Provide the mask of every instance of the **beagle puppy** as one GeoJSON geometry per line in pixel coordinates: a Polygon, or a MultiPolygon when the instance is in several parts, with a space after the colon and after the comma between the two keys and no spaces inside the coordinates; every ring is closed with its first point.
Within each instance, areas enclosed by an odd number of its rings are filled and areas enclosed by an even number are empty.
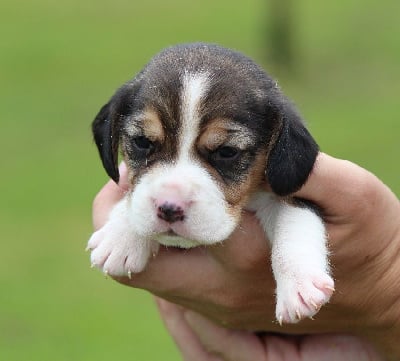
{"type": "Polygon", "coordinates": [[[304,184],[313,168],[318,152],[318,146],[305,127],[301,118],[289,100],[283,95],[276,82],[251,60],[240,53],[214,45],[196,43],[171,47],[156,55],[135,78],[123,85],[100,111],[92,124],[93,134],[105,170],[115,182],[119,182],[118,157],[120,151],[128,169],[130,189],[112,211],[106,224],[92,235],[88,243],[92,264],[111,276],[128,276],[143,271],[151,256],[157,253],[159,245],[185,248],[212,245],[226,240],[238,224],[243,209],[254,211],[270,243],[273,273],[276,281],[276,318],[279,323],[295,323],[305,317],[313,317],[330,298],[334,289],[334,282],[330,275],[325,227],[320,217],[310,206],[290,196],[304,184]],[[263,185],[268,184],[272,192],[265,192],[263,185]]]}

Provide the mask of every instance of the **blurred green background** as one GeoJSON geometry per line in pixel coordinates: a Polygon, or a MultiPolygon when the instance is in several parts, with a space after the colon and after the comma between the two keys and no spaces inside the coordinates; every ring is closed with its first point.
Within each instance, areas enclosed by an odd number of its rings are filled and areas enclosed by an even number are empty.
{"type": "Polygon", "coordinates": [[[0,218],[1,234],[0,274],[0,360],[179,360],[179,355],[161,323],[151,297],[146,292],[122,287],[89,268],[89,261],[84,249],[91,232],[91,203],[95,194],[107,179],[91,139],[89,123],[116,88],[135,74],[160,48],[180,42],[201,41],[215,42],[243,51],[272,71],[285,91],[297,104],[323,150],[335,156],[352,160],[374,172],[399,195],[400,116],[400,2],[396,0],[343,0],[327,2],[299,0],[293,4],[294,54],[291,71],[286,72],[271,61],[272,48],[268,30],[273,17],[267,1],[251,0],[245,2],[205,0],[201,1],[58,0],[2,0],[0,6],[0,115],[1,137],[0,218]]]}

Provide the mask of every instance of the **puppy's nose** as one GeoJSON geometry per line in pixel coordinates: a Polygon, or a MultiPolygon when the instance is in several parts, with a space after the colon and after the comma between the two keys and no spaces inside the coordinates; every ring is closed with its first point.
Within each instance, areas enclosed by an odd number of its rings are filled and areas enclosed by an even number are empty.
{"type": "Polygon", "coordinates": [[[161,219],[166,221],[170,223],[173,223],[179,221],[183,221],[185,217],[183,208],[177,204],[165,202],[157,208],[157,217],[161,219]]]}

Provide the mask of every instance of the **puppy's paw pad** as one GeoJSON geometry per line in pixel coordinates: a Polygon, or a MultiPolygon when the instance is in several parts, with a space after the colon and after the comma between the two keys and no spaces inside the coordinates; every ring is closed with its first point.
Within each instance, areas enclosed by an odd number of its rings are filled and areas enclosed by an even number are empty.
{"type": "Polygon", "coordinates": [[[326,274],[320,275],[304,276],[298,276],[290,280],[286,280],[284,285],[280,285],[277,289],[277,296],[276,317],[279,323],[297,323],[302,319],[307,317],[311,318],[319,311],[322,306],[328,302],[334,290],[334,282],[330,276],[326,274]]]}

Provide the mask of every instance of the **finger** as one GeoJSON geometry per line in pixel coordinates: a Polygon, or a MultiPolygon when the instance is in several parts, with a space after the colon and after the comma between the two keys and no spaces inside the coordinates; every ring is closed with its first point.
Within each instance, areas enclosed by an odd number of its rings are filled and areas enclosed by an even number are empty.
{"type": "Polygon", "coordinates": [[[156,302],[161,316],[167,329],[174,340],[185,361],[221,361],[221,359],[209,354],[204,348],[195,334],[187,323],[184,317],[184,310],[180,307],[159,298],[156,298],[156,302]]]}
{"type": "Polygon", "coordinates": [[[126,192],[128,188],[128,173],[126,165],[123,161],[119,168],[120,176],[120,180],[118,185],[112,180],[108,181],[104,187],[100,191],[96,196],[93,202],[93,226],[95,230],[100,229],[106,222],[108,218],[110,212],[117,202],[122,199],[126,192]]]}
{"type": "Polygon", "coordinates": [[[315,165],[306,183],[299,191],[295,193],[295,196],[310,200],[318,205],[323,211],[326,216],[344,215],[349,214],[354,210],[350,208],[352,204],[359,205],[366,197],[366,189],[374,189],[374,187],[368,187],[368,185],[378,181],[371,173],[355,164],[348,161],[334,158],[324,153],[320,153],[317,158],[315,165]]]}
{"type": "Polygon", "coordinates": [[[254,334],[250,332],[242,331],[229,330],[218,326],[198,314],[191,311],[187,311],[183,314],[187,323],[195,333],[206,350],[215,355],[220,357],[224,360],[229,361],[244,361],[265,360],[265,350],[263,345],[259,338],[254,334]]]}

